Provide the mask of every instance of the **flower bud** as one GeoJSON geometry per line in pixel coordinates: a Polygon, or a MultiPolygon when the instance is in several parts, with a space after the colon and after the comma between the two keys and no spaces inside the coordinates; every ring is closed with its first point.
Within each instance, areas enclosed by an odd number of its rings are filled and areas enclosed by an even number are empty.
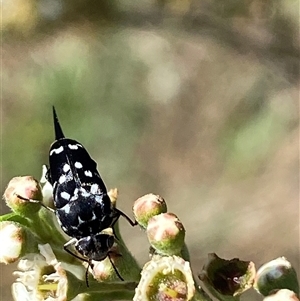
{"type": "Polygon", "coordinates": [[[38,181],[31,176],[23,176],[21,177],[14,177],[9,183],[5,191],[4,196],[7,205],[16,213],[22,216],[26,216],[31,214],[40,210],[41,205],[37,203],[33,203],[22,199],[18,197],[18,195],[24,198],[31,199],[37,201],[42,201],[43,199],[41,188],[38,181]]]}
{"type": "Polygon", "coordinates": [[[145,229],[151,217],[167,212],[167,207],[166,203],[164,199],[158,195],[155,195],[151,193],[143,196],[136,200],[134,204],[133,209],[134,216],[139,225],[145,229]]]}
{"type": "Polygon", "coordinates": [[[204,282],[206,286],[214,296],[223,301],[225,295],[228,300],[236,300],[236,296],[251,288],[254,281],[255,275],[255,267],[253,262],[246,261],[242,261],[236,258],[230,260],[226,260],[219,257],[216,254],[212,253],[208,255],[208,261],[203,268],[201,272],[198,276],[200,280],[204,282]]]}
{"type": "Polygon", "coordinates": [[[114,189],[110,189],[108,192],[108,195],[113,205],[115,206],[118,196],[119,193],[117,188],[112,188],[114,189]]]}
{"type": "Polygon", "coordinates": [[[299,301],[299,300],[294,292],[287,289],[282,289],[276,292],[276,293],[269,296],[263,299],[263,301],[295,301],[299,301]]]}
{"type": "Polygon", "coordinates": [[[12,222],[8,221],[0,222],[0,239],[1,243],[0,248],[0,262],[7,264],[12,263],[16,261],[21,257],[28,253],[30,253],[38,250],[37,243],[36,239],[27,228],[22,227],[17,223],[12,222]]]}
{"type": "Polygon", "coordinates": [[[184,245],[185,231],[183,225],[176,215],[171,213],[163,213],[153,217],[149,220],[148,225],[146,230],[149,242],[150,242],[151,246],[155,249],[158,254],[165,255],[179,255],[184,245]]]}
{"type": "Polygon", "coordinates": [[[152,300],[163,301],[177,300],[186,301],[191,300],[195,293],[195,288],[192,274],[189,263],[181,258],[176,256],[168,256],[166,257],[156,256],[144,265],[141,275],[141,279],[137,288],[136,289],[133,301],[148,301],[152,300]]]}
{"type": "Polygon", "coordinates": [[[43,199],[43,203],[44,205],[53,209],[56,207],[54,207],[53,194],[53,188],[49,181],[48,181],[46,176],[47,172],[47,168],[44,164],[42,170],[42,176],[40,180],[40,183],[43,184],[42,191],[43,199]]]}
{"type": "Polygon", "coordinates": [[[109,256],[104,259],[105,260],[99,261],[93,261],[92,272],[93,276],[96,280],[101,282],[104,281],[119,281],[120,279],[116,273],[112,265],[112,263],[120,274],[119,268],[118,268],[122,259],[122,254],[118,253],[118,249],[117,247],[113,247],[110,251],[109,256]]]}
{"type": "Polygon", "coordinates": [[[47,181],[44,185],[42,189],[43,201],[43,203],[44,205],[53,209],[55,208],[53,198],[53,188],[51,184],[47,181]]]}
{"type": "Polygon", "coordinates": [[[294,291],[298,296],[299,292],[299,284],[297,278],[296,272],[287,259],[283,257],[280,257],[267,263],[260,267],[257,273],[255,282],[254,287],[261,295],[268,296],[273,290],[284,289],[288,289],[294,291]]]}

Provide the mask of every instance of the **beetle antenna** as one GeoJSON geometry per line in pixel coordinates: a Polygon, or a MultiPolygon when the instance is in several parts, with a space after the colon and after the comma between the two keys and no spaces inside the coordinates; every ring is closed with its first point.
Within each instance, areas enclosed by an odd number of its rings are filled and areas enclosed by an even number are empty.
{"type": "Polygon", "coordinates": [[[90,261],[92,260],[88,260],[88,265],[86,270],[85,277],[87,287],[89,287],[88,274],[89,268],[90,266],[93,271],[93,266],[94,266],[92,262],[90,261]]]}
{"type": "MultiPolygon", "coordinates": [[[[117,269],[110,256],[111,255],[109,254],[113,252],[109,252],[107,255],[114,270],[117,275],[121,281],[124,281],[124,279],[120,274],[117,269]]],[[[122,255],[118,254],[119,255],[121,256],[122,255]]]]}

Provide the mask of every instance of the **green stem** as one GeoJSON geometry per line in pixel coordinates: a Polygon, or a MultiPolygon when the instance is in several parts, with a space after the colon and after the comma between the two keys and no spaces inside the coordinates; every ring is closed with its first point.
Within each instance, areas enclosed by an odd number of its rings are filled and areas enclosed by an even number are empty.
{"type": "Polygon", "coordinates": [[[27,217],[27,221],[28,220],[30,224],[29,226],[32,230],[34,232],[40,237],[44,244],[45,243],[49,243],[53,246],[54,244],[63,245],[65,242],[65,240],[61,234],[57,229],[54,223],[53,214],[46,209],[42,207],[37,213],[33,214],[29,217],[27,217]]]}
{"type": "Polygon", "coordinates": [[[67,300],[71,300],[79,294],[85,293],[89,294],[96,293],[98,294],[103,293],[108,293],[113,294],[118,292],[120,294],[124,292],[134,293],[135,289],[138,284],[135,282],[98,282],[92,279],[89,282],[89,287],[87,287],[86,282],[82,281],[77,278],[70,272],[66,271],[67,274],[68,284],[67,300]]]}
{"type": "Polygon", "coordinates": [[[194,296],[192,300],[195,301],[211,301],[213,300],[201,287],[196,285],[196,291],[194,296]]]}
{"type": "Polygon", "coordinates": [[[103,300],[107,301],[122,300],[132,300],[134,296],[134,291],[117,291],[113,292],[94,292],[86,294],[83,300],[86,301],[96,301],[103,300]]]}
{"type": "Polygon", "coordinates": [[[114,229],[115,233],[118,238],[117,243],[119,247],[120,252],[122,256],[122,260],[118,266],[119,271],[126,281],[126,279],[128,279],[136,281],[139,281],[141,269],[138,263],[127,247],[120,233],[119,225],[118,221],[114,227],[114,229]]]}
{"type": "Polygon", "coordinates": [[[118,291],[122,292],[123,291],[127,291],[134,292],[135,288],[139,284],[135,282],[124,282],[126,281],[118,282],[102,282],[92,281],[90,282],[89,283],[89,287],[86,287],[82,288],[81,293],[100,292],[114,292],[118,291]]]}

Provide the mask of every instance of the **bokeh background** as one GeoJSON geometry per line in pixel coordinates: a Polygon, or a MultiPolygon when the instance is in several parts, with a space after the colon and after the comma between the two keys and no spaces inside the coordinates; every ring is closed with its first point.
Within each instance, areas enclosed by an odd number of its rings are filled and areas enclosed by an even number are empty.
{"type": "MultiPolygon", "coordinates": [[[[120,192],[118,207],[131,215],[132,201],[151,191],[166,198],[169,211],[177,214],[184,224],[194,272],[200,271],[209,252],[215,252],[223,258],[239,257],[244,260],[253,260],[258,267],[265,262],[283,255],[288,258],[299,272],[299,28],[299,2],[291,0],[249,1],[185,0],[7,0],[2,2],[2,45],[1,194],[11,177],[19,175],[32,175],[40,179],[42,164],[47,163],[49,146],[53,140],[53,131],[51,105],[55,105],[65,134],[83,143],[98,163],[100,173],[109,188],[117,187],[120,192]]],[[[147,260],[148,247],[146,237],[139,229],[130,227],[122,220],[122,231],[126,242],[141,264],[147,260]]],[[[12,273],[16,266],[1,266],[1,300],[11,301],[10,286],[13,280],[12,273]]],[[[257,294],[250,290],[241,300],[262,300],[257,294]]],[[[8,212],[6,205],[1,203],[2,213],[8,212]]]]}

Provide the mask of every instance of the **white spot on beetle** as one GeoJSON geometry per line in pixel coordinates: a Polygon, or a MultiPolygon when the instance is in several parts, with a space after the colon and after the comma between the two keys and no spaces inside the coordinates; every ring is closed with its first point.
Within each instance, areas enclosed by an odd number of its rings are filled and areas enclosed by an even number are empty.
{"type": "Polygon", "coordinates": [[[64,183],[66,180],[66,176],[65,175],[61,175],[58,181],[60,185],[61,184],[64,183]]]}
{"type": "Polygon", "coordinates": [[[77,150],[78,149],[78,145],[77,144],[73,145],[74,144],[68,144],[68,146],[70,149],[77,150]]]}
{"type": "Polygon", "coordinates": [[[78,169],[82,168],[84,166],[79,162],[75,162],[74,166],[78,169]]]}
{"type": "Polygon", "coordinates": [[[66,200],[69,200],[70,198],[70,194],[64,191],[60,193],[61,197],[66,200]]]}
{"type": "Polygon", "coordinates": [[[60,148],[53,149],[51,150],[49,156],[50,154],[50,156],[54,154],[54,153],[57,154],[61,153],[63,150],[63,146],[58,147],[60,148]]]}
{"type": "Polygon", "coordinates": [[[70,210],[70,204],[66,204],[62,209],[63,209],[65,214],[69,214],[70,210]]]}
{"type": "Polygon", "coordinates": [[[91,220],[92,221],[96,219],[97,218],[94,212],[93,213],[91,220]]]}
{"type": "Polygon", "coordinates": [[[80,189],[80,195],[82,195],[84,197],[88,197],[92,194],[91,193],[87,191],[87,190],[82,187],[80,189]]]}
{"type": "Polygon", "coordinates": [[[84,174],[88,177],[92,177],[92,172],[90,170],[86,170],[85,172],[84,170],[84,174]]]}
{"type": "Polygon", "coordinates": [[[98,203],[100,204],[104,203],[103,202],[102,196],[98,195],[96,195],[94,200],[98,203]]]}
{"type": "Polygon", "coordinates": [[[70,165],[69,164],[65,164],[63,167],[63,170],[66,174],[70,169],[70,165]]]}
{"type": "Polygon", "coordinates": [[[96,194],[98,190],[99,187],[98,184],[93,184],[92,183],[91,188],[90,190],[91,194],[96,194]]]}
{"type": "Polygon", "coordinates": [[[82,224],[83,223],[84,223],[86,222],[79,217],[81,216],[78,216],[78,226],[82,224]]]}
{"type": "Polygon", "coordinates": [[[70,200],[70,201],[74,201],[78,199],[78,195],[73,195],[71,199],[70,200]]]}

